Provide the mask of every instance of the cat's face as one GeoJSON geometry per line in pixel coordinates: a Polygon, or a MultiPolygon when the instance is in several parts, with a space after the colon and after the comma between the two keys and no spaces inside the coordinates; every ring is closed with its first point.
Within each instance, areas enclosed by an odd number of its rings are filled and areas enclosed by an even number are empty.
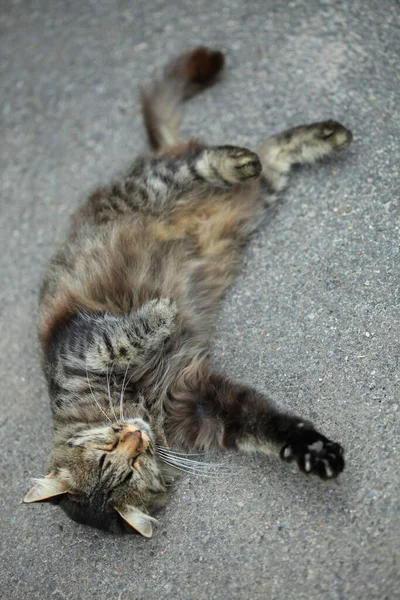
{"type": "Polygon", "coordinates": [[[148,510],[164,505],[167,499],[166,473],[162,463],[156,455],[154,436],[148,424],[141,419],[128,419],[123,422],[81,430],[70,437],[67,441],[56,445],[50,457],[49,464],[50,473],[44,479],[38,480],[33,489],[26,495],[25,502],[33,502],[51,499],[60,505],[70,517],[77,521],[114,532],[119,532],[132,527],[147,537],[151,537],[152,531],[151,523],[153,519],[146,514],[148,510]]]}

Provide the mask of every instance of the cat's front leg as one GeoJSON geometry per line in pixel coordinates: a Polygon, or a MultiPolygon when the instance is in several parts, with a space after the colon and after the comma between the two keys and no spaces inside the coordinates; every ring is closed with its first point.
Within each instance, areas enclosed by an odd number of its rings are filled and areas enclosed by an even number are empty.
{"type": "Polygon", "coordinates": [[[140,365],[154,353],[162,349],[165,342],[177,330],[177,308],[175,302],[168,298],[157,298],[149,301],[139,308],[128,315],[103,315],[98,322],[98,330],[94,335],[97,342],[89,347],[87,357],[88,367],[94,368],[98,361],[98,370],[103,370],[105,366],[113,364],[118,367],[118,365],[123,367],[129,363],[131,366],[140,365]]]}
{"type": "Polygon", "coordinates": [[[344,468],[344,452],[341,445],[330,440],[314,428],[312,423],[294,415],[282,412],[267,399],[254,390],[245,388],[241,391],[243,405],[238,410],[239,415],[243,415],[243,421],[236,433],[232,431],[231,416],[227,418],[225,426],[225,439],[235,446],[240,450],[253,452],[257,451],[268,454],[278,454],[281,459],[287,462],[295,461],[300,470],[307,474],[313,473],[323,479],[336,478],[344,468]],[[246,423],[246,414],[249,409],[253,412],[246,423]],[[259,427],[255,421],[259,421],[259,427]]]}
{"type": "Polygon", "coordinates": [[[92,372],[105,372],[107,368],[113,365],[115,369],[124,368],[128,365],[133,366],[141,366],[153,355],[162,349],[166,341],[173,335],[177,328],[177,308],[175,302],[169,298],[157,298],[149,301],[139,308],[129,314],[103,313],[80,313],[66,325],[60,332],[57,346],[62,350],[62,358],[65,365],[71,364],[76,368],[86,369],[92,372]]]}
{"type": "Polygon", "coordinates": [[[267,398],[257,391],[249,387],[234,383],[224,376],[198,371],[184,377],[172,391],[172,398],[167,407],[171,415],[171,425],[170,436],[171,442],[186,447],[210,449],[219,447],[250,452],[259,452],[278,455],[284,461],[295,461],[300,469],[307,474],[313,473],[323,479],[329,479],[338,476],[344,468],[343,449],[340,444],[333,442],[317,431],[311,423],[297,416],[282,411],[267,398]]]}
{"type": "Polygon", "coordinates": [[[344,452],[343,447],[339,444],[331,441],[311,426],[307,427],[304,422],[299,422],[288,434],[286,443],[282,447],[280,451],[280,456],[283,460],[288,462],[295,461],[300,469],[306,473],[314,473],[323,479],[333,478],[340,474],[344,467],[344,452]]]}

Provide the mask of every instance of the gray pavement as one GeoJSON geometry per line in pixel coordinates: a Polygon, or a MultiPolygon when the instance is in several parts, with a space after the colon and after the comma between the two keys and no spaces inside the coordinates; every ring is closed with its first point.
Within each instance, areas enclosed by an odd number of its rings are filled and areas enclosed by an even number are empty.
{"type": "Polygon", "coordinates": [[[70,600],[223,600],[393,600],[399,597],[398,557],[399,451],[399,182],[399,5],[396,1],[238,0],[187,2],[176,0],[64,2],[2,0],[0,57],[2,113],[1,189],[0,388],[1,505],[0,516],[0,598],[70,600]],[[135,536],[119,538],[76,525],[51,505],[24,506],[21,502],[32,477],[43,474],[50,445],[51,421],[46,389],[40,370],[35,330],[37,289],[46,263],[66,227],[69,215],[92,185],[105,181],[145,147],[136,90],[165,59],[199,42],[226,50],[228,67],[223,84],[188,104],[185,130],[217,142],[256,146],[268,135],[298,123],[334,117],[353,130],[355,143],[344,157],[295,172],[291,184],[245,252],[241,273],[222,306],[213,349],[216,365],[241,380],[254,384],[284,405],[314,420],[320,428],[347,448],[347,469],[336,483],[327,484],[298,474],[293,468],[264,457],[226,457],[232,474],[204,480],[193,477],[182,478],[151,542],[135,536]]]}

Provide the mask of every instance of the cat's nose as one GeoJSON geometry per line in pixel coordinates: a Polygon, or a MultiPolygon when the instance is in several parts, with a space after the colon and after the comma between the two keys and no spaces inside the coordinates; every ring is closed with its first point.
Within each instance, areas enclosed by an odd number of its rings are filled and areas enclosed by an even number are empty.
{"type": "Polygon", "coordinates": [[[130,436],[137,437],[139,440],[142,439],[142,434],[140,430],[135,430],[137,431],[129,431],[127,434],[127,436],[130,436]]]}
{"type": "Polygon", "coordinates": [[[144,452],[149,447],[150,441],[148,434],[146,432],[136,428],[136,425],[128,424],[121,432],[118,446],[117,450],[121,451],[136,452],[144,452]]]}
{"type": "Polygon", "coordinates": [[[130,430],[125,431],[121,437],[120,443],[124,443],[129,441],[130,439],[133,444],[135,440],[137,444],[139,442],[140,442],[142,438],[142,434],[140,430],[134,430],[128,429],[130,430]]]}
{"type": "Polygon", "coordinates": [[[124,431],[120,439],[120,441],[116,449],[116,453],[126,453],[131,454],[142,450],[143,443],[142,434],[140,430],[135,430],[129,429],[124,431]]]}

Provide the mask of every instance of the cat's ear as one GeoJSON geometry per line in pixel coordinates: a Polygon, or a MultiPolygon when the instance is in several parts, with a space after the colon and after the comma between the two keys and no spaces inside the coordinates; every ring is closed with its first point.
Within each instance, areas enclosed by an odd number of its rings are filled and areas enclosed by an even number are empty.
{"type": "Polygon", "coordinates": [[[37,502],[47,500],[53,497],[64,494],[68,492],[66,485],[60,480],[57,477],[54,473],[50,473],[43,478],[34,480],[36,481],[34,486],[27,494],[24,499],[25,503],[37,502]]]}
{"type": "Polygon", "coordinates": [[[143,536],[147,538],[151,538],[153,533],[152,528],[152,522],[157,523],[156,519],[141,511],[135,507],[131,506],[127,506],[123,509],[114,507],[121,517],[134,529],[143,536]]]}

